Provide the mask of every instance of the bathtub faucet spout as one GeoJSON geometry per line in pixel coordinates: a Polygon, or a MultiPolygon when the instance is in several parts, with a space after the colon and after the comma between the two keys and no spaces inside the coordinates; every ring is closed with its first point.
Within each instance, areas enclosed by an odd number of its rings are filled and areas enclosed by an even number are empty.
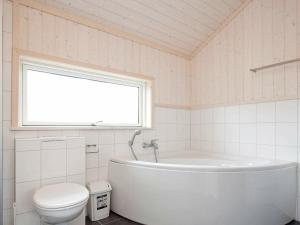
{"type": "Polygon", "coordinates": [[[147,143],[145,142],[143,143],[143,147],[144,149],[153,148],[155,159],[156,163],[158,162],[157,155],[157,151],[159,147],[158,146],[158,142],[157,144],[158,139],[153,139],[149,142],[151,143],[147,143]]]}
{"type": "Polygon", "coordinates": [[[146,142],[143,143],[143,147],[144,149],[149,148],[159,149],[158,148],[158,142],[157,144],[158,139],[154,139],[150,140],[150,143],[146,143],[146,142]]]}

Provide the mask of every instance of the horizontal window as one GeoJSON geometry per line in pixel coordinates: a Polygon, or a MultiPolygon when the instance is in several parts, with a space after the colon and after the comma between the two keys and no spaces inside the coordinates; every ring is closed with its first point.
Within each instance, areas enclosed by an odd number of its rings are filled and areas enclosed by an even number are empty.
{"type": "Polygon", "coordinates": [[[21,102],[21,120],[20,122],[22,126],[140,126],[138,127],[146,126],[150,117],[149,102],[149,92],[147,82],[148,81],[126,77],[121,75],[102,72],[93,72],[82,70],[72,69],[28,61],[22,61],[21,65],[22,69],[22,74],[21,85],[22,91],[21,102]]]}

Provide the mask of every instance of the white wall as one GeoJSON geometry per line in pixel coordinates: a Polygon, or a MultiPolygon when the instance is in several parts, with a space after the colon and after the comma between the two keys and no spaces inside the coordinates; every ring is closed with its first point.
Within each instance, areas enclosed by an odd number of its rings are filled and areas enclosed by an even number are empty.
{"type": "MultiPolygon", "coordinates": [[[[15,184],[16,196],[15,200],[16,204],[16,225],[40,225],[41,223],[40,218],[34,208],[33,201],[33,196],[36,190],[45,185],[66,182],[79,183],[77,184],[85,185],[85,140],[83,137],[61,138],[54,137],[56,138],[38,138],[16,139],[16,144],[15,148],[16,154],[16,182],[15,184]]],[[[71,225],[83,225],[85,222],[85,213],[83,212],[80,216],[68,224],[71,225]]]]}
{"type": "MultiPolygon", "coordinates": [[[[2,103],[3,101],[2,97],[3,81],[3,70],[2,53],[3,55],[2,46],[3,41],[2,38],[3,37],[1,34],[0,43],[0,69],[1,73],[0,78],[0,128],[1,126],[0,133],[0,221],[3,221],[3,166],[2,168],[3,162],[3,147],[3,137],[2,133],[3,129],[2,130],[3,124],[2,117],[3,107],[2,103]]],[[[0,31],[2,31],[3,17],[3,0],[0,0],[0,31]]]]}
{"type": "Polygon", "coordinates": [[[4,1],[0,1],[3,2],[3,22],[2,33],[3,53],[2,64],[3,62],[2,75],[2,90],[1,92],[3,105],[2,114],[1,125],[3,133],[2,135],[3,139],[2,148],[3,146],[3,176],[3,215],[3,220],[4,224],[9,221],[11,221],[12,215],[12,200],[14,197],[14,180],[12,179],[14,176],[14,165],[12,165],[14,160],[14,155],[11,146],[12,139],[7,122],[8,118],[8,112],[7,107],[10,107],[10,94],[9,90],[10,82],[10,71],[11,61],[10,57],[11,55],[10,51],[11,47],[11,19],[10,21],[11,13],[11,9],[9,5],[4,1]]]}
{"type": "Polygon", "coordinates": [[[252,69],[299,58],[300,54],[300,0],[253,0],[222,30],[208,42],[206,46],[192,59],[192,100],[191,145],[193,150],[216,152],[223,154],[243,155],[252,157],[289,160],[298,162],[299,154],[299,120],[298,111],[300,63],[296,62],[270,68],[255,72],[249,71],[252,69]]]}
{"type": "Polygon", "coordinates": [[[198,151],[213,152],[271,159],[279,159],[293,161],[297,162],[298,142],[298,100],[283,101],[231,106],[225,107],[220,107],[201,110],[193,110],[191,122],[191,148],[198,151]]]}
{"type": "MultiPolygon", "coordinates": [[[[4,225],[12,225],[12,220],[13,216],[12,212],[12,204],[14,200],[15,164],[14,138],[56,137],[60,136],[79,137],[85,137],[86,143],[91,145],[96,144],[99,149],[99,153],[90,153],[86,155],[86,181],[94,181],[107,178],[107,173],[109,157],[126,154],[130,155],[127,142],[134,131],[132,130],[54,130],[50,131],[6,131],[6,147],[4,151],[4,168],[3,172],[4,180],[4,191],[3,195],[4,201],[4,225]]],[[[144,130],[141,135],[137,136],[135,144],[135,148],[139,157],[143,152],[142,147],[142,142],[145,141],[149,142],[151,138],[159,138],[159,152],[174,151],[185,151],[190,149],[190,114],[189,110],[181,110],[155,107],[155,112],[156,122],[153,129],[149,130],[144,130]]]]}
{"type": "MultiPolygon", "coordinates": [[[[15,181],[15,138],[28,138],[62,136],[81,136],[86,138],[86,144],[96,144],[99,149],[99,153],[86,154],[86,181],[92,181],[106,178],[107,174],[108,157],[120,154],[129,153],[127,143],[133,132],[132,130],[74,130],[70,129],[48,130],[16,131],[11,130],[11,83],[12,29],[12,3],[8,0],[4,0],[3,37],[3,121],[3,187],[4,191],[3,196],[4,212],[3,225],[13,225],[13,214],[12,205],[15,199],[14,185],[15,181]]],[[[99,32],[107,38],[110,37],[110,45],[106,43],[102,42],[103,52],[110,53],[105,55],[97,55],[96,61],[104,67],[108,67],[153,77],[156,81],[157,85],[155,85],[157,95],[155,103],[159,105],[174,106],[179,108],[186,107],[189,103],[189,71],[189,62],[179,57],[145,46],[140,45],[128,40],[124,40],[120,38],[116,38],[109,34],[99,32]],[[131,50],[124,52],[127,47],[131,50]],[[116,49],[115,46],[123,46],[116,49]]],[[[154,111],[155,117],[154,129],[142,131],[142,135],[137,137],[136,141],[139,154],[141,154],[141,147],[142,141],[148,141],[153,138],[159,138],[160,151],[190,150],[190,114],[189,110],[172,108],[155,107],[154,111]]],[[[59,43],[57,42],[52,42],[53,32],[43,36],[43,40],[47,40],[36,43],[30,39],[27,46],[30,51],[34,50],[40,53],[53,55],[58,54],[59,57],[64,57],[80,61],[93,60],[87,63],[93,63],[96,57],[80,59],[81,55],[71,55],[63,51],[64,47],[57,45],[49,47],[49,43],[59,43]],[[52,47],[58,50],[51,53],[52,47]],[[35,48],[40,43],[42,48],[35,48]]],[[[34,21],[42,24],[42,18],[46,15],[35,11],[34,15],[41,19],[34,21]]],[[[78,28],[81,32],[88,29],[80,25],[73,23],[73,26],[78,28]]],[[[40,35],[48,31],[48,28],[39,31],[35,30],[34,33],[40,35]]],[[[93,49],[84,49],[86,57],[93,49]]],[[[55,21],[66,22],[64,19],[56,18],[55,21]]],[[[27,32],[19,37],[27,38],[27,32]]],[[[78,48],[83,49],[82,42],[78,48]]],[[[25,49],[25,44],[21,46],[25,49]]],[[[69,50],[73,47],[69,45],[69,50]]],[[[38,28],[42,29],[42,25],[38,28]]],[[[86,33],[82,36],[86,37],[86,33]]]]}
{"type": "MultiPolygon", "coordinates": [[[[300,100],[287,100],[285,101],[279,101],[239,105],[192,110],[191,115],[191,150],[205,152],[217,153],[223,155],[236,155],[257,158],[287,160],[299,163],[300,135],[299,137],[300,119],[299,110],[300,104],[300,100]]],[[[300,208],[299,204],[300,200],[298,190],[298,209],[300,208]]],[[[298,220],[300,214],[298,212],[298,220]]]]}
{"type": "MultiPolygon", "coordinates": [[[[190,110],[184,110],[155,107],[155,129],[146,131],[136,139],[139,146],[143,140],[148,141],[152,138],[160,138],[160,151],[177,150],[190,150],[190,141],[193,150],[243,155],[255,157],[287,159],[297,161],[298,154],[298,81],[299,67],[296,63],[252,76],[249,72],[250,68],[285,59],[290,59],[297,55],[300,41],[299,31],[300,5],[298,0],[272,0],[272,21],[277,21],[283,30],[277,30],[276,23],[270,22],[270,12],[269,1],[259,0],[254,0],[223,32],[209,43],[206,48],[192,60],[193,70],[193,106],[208,108],[192,110],[191,139],[190,134],[190,110]],[[264,29],[272,27],[273,36],[264,29]],[[272,38],[273,47],[261,43],[269,43],[272,38]],[[290,101],[279,102],[279,100],[295,99],[290,101]],[[269,103],[256,103],[269,100],[269,103]],[[250,105],[240,105],[246,103],[254,103],[250,105]],[[277,46],[281,46],[277,52],[277,46]]],[[[128,153],[127,142],[133,131],[127,130],[92,130],[10,131],[11,117],[11,61],[12,39],[12,18],[11,1],[4,0],[3,35],[3,146],[3,181],[4,225],[12,225],[12,204],[14,200],[14,156],[14,138],[27,137],[62,136],[82,136],[86,138],[87,144],[97,144],[100,149],[99,153],[88,154],[86,164],[87,180],[91,181],[106,178],[108,157],[118,154],[128,153]]],[[[138,72],[148,75],[153,75],[156,80],[156,103],[162,105],[188,106],[190,100],[189,85],[189,62],[169,54],[143,46],[132,49],[134,63],[123,60],[130,58],[125,55],[124,46],[136,46],[133,42],[111,37],[112,42],[124,47],[111,49],[114,54],[96,61],[125,71],[138,72]],[[125,58],[115,57],[117,55],[125,58]]],[[[21,47],[47,54],[55,54],[52,41],[37,43],[33,40],[22,42],[21,47]]],[[[73,57],[66,52],[59,51],[60,56],[73,57]]],[[[88,57],[82,59],[74,53],[78,60],[96,60],[88,57]]],[[[53,33],[42,37],[50,41],[53,33]]],[[[86,48],[84,58],[89,54],[86,48]]],[[[85,30],[80,25],[80,31],[85,30]]],[[[42,17],[39,13],[35,16],[42,17]]]]}

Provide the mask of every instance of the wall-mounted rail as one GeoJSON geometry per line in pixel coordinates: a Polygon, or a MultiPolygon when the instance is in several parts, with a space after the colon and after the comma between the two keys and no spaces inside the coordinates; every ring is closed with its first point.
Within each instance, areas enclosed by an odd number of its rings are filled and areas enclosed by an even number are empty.
{"type": "Polygon", "coordinates": [[[284,61],[277,63],[272,64],[264,66],[251,69],[250,70],[250,71],[255,72],[266,69],[274,67],[279,66],[286,64],[292,63],[295,62],[300,61],[300,58],[298,58],[296,59],[284,61]]]}

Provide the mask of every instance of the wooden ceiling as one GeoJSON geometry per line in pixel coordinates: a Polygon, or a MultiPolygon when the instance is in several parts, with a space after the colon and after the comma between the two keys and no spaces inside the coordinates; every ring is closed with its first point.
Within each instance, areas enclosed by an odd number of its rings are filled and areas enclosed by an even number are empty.
{"type": "Polygon", "coordinates": [[[104,25],[133,35],[136,37],[140,37],[160,46],[166,47],[182,54],[191,56],[196,50],[200,46],[207,41],[212,34],[241,7],[246,0],[40,0],[47,4],[57,6],[66,10],[72,11],[83,16],[87,16],[98,21],[104,25]]]}

